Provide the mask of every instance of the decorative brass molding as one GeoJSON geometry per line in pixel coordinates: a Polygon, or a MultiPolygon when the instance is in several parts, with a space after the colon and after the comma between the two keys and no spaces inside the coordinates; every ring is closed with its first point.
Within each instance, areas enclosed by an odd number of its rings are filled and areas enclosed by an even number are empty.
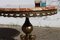
{"type": "Polygon", "coordinates": [[[53,15],[57,13],[57,9],[52,9],[54,10],[45,10],[33,11],[0,11],[0,16],[9,17],[27,17],[25,16],[32,17],[38,17],[42,16],[53,15]]]}

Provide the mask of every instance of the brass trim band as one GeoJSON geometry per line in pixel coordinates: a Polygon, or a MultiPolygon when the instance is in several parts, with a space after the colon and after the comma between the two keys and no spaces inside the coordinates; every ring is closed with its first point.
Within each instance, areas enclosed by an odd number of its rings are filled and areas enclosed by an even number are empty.
{"type": "Polygon", "coordinates": [[[32,17],[38,17],[51,15],[57,14],[57,9],[53,9],[55,10],[47,10],[35,11],[0,11],[0,16],[9,17],[27,17],[25,16],[32,17]]]}

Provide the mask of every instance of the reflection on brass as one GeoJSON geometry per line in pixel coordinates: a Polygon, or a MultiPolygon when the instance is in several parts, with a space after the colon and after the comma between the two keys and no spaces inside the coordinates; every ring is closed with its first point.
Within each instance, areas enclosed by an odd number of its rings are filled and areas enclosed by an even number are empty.
{"type": "Polygon", "coordinates": [[[57,13],[57,9],[52,9],[54,10],[42,10],[36,11],[38,10],[34,11],[0,11],[0,16],[4,16],[9,17],[7,16],[14,17],[27,17],[25,16],[32,17],[37,17],[44,16],[53,15],[57,13]],[[7,14],[7,15],[6,16],[6,14],[7,14]]]}
{"type": "Polygon", "coordinates": [[[33,28],[31,23],[30,22],[28,17],[27,16],[24,24],[23,23],[22,29],[24,33],[29,34],[32,32],[33,28]]]}
{"type": "Polygon", "coordinates": [[[21,39],[22,40],[35,40],[35,36],[30,34],[33,30],[33,27],[31,23],[30,22],[28,17],[27,16],[24,24],[23,23],[22,30],[25,34],[26,35],[20,35],[21,39]]]}
{"type": "Polygon", "coordinates": [[[27,35],[29,36],[25,35],[20,35],[21,40],[35,40],[36,38],[36,36],[34,35],[27,35]]]}

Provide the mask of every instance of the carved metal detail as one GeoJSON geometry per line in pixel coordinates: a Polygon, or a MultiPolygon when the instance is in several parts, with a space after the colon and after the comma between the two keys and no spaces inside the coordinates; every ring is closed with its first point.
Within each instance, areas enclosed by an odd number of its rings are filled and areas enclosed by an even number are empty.
{"type": "Polygon", "coordinates": [[[33,31],[33,27],[31,23],[30,22],[28,17],[27,16],[24,24],[23,23],[22,30],[25,34],[26,35],[20,35],[21,39],[22,40],[35,40],[35,35],[33,35],[29,34],[33,31]]]}
{"type": "Polygon", "coordinates": [[[35,11],[0,11],[0,16],[9,17],[27,17],[25,16],[32,17],[36,17],[40,16],[38,17],[42,16],[53,15],[57,13],[57,12],[56,8],[55,10],[47,10],[35,11]]]}

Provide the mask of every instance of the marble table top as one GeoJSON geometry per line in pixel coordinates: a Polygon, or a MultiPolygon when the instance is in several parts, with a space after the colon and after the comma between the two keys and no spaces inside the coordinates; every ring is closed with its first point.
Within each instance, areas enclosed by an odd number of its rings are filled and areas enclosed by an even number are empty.
{"type": "Polygon", "coordinates": [[[47,7],[40,7],[28,8],[0,8],[0,11],[37,11],[46,10],[50,10],[57,9],[57,7],[53,6],[49,6],[47,7]]]}
{"type": "Polygon", "coordinates": [[[51,7],[41,7],[29,8],[0,8],[0,16],[9,17],[7,16],[12,17],[27,17],[25,16],[31,17],[42,16],[53,15],[57,13],[57,8],[53,6],[51,7]]]}

